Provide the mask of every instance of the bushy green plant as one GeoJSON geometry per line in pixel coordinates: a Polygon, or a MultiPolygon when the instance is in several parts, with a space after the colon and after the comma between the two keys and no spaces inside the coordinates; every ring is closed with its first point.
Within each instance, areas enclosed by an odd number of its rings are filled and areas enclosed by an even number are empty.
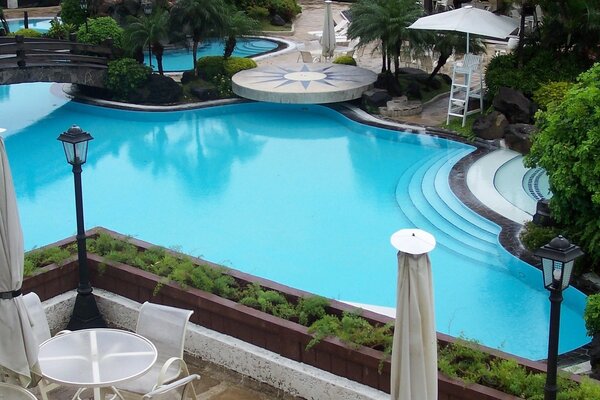
{"type": "Polygon", "coordinates": [[[112,38],[113,44],[116,48],[123,48],[123,43],[124,31],[112,17],[100,17],[99,18],[89,19],[87,25],[88,26],[79,26],[77,33],[77,40],[82,43],[97,45],[103,44],[104,41],[112,38]]]}
{"type": "Polygon", "coordinates": [[[234,94],[232,90],[232,82],[231,78],[225,75],[217,75],[213,81],[218,94],[219,98],[228,98],[233,96],[234,94]]]}
{"type": "Polygon", "coordinates": [[[49,247],[42,249],[35,249],[26,253],[24,259],[24,276],[31,276],[41,267],[54,263],[59,264],[75,253],[74,248],[49,247]]]}
{"type": "Polygon", "coordinates": [[[291,22],[297,14],[301,13],[301,7],[297,4],[295,0],[269,0],[268,7],[269,11],[272,16],[276,14],[280,16],[287,22],[291,22]]]}
{"type": "Polygon", "coordinates": [[[551,104],[558,104],[563,101],[566,93],[573,84],[574,83],[569,82],[562,81],[558,82],[549,82],[539,87],[533,94],[533,99],[538,105],[542,110],[547,110],[551,104]]]}
{"type": "Polygon", "coordinates": [[[312,296],[300,298],[297,304],[296,309],[296,314],[297,314],[299,323],[306,326],[310,325],[315,321],[325,316],[326,314],[326,309],[329,305],[329,300],[323,297],[319,296],[312,296]]]}
{"type": "Polygon", "coordinates": [[[333,62],[335,64],[349,65],[356,66],[357,64],[355,59],[351,56],[345,55],[341,55],[334,59],[333,62]]]}
{"type": "Polygon", "coordinates": [[[244,305],[261,310],[262,311],[284,319],[289,319],[295,316],[295,312],[294,308],[282,294],[273,290],[265,290],[257,283],[253,283],[247,285],[243,291],[239,302],[244,305]]]}
{"type": "Polygon", "coordinates": [[[12,36],[23,36],[27,38],[38,38],[42,37],[42,34],[38,31],[34,29],[28,28],[29,29],[23,28],[9,34],[12,36]]]}
{"type": "Polygon", "coordinates": [[[116,99],[126,100],[134,90],[142,86],[148,79],[152,72],[151,68],[141,64],[135,60],[130,58],[124,58],[109,62],[106,83],[106,88],[112,91],[116,99]]]}
{"type": "Polygon", "coordinates": [[[520,239],[523,244],[528,250],[533,251],[548,243],[557,236],[562,233],[562,230],[556,227],[543,227],[530,221],[525,223],[523,229],[520,233],[520,239]]]}
{"type": "Polygon", "coordinates": [[[539,120],[540,130],[533,138],[531,151],[525,158],[525,162],[528,167],[540,166],[546,170],[553,196],[550,202],[552,216],[558,223],[568,229],[571,241],[580,245],[590,258],[592,265],[600,266],[600,178],[600,164],[597,159],[600,152],[600,71],[600,62],[587,71],[580,75],[576,84],[565,95],[564,101],[543,113],[543,118],[539,120]]]}
{"type": "Polygon", "coordinates": [[[86,13],[81,8],[79,0],[61,0],[61,19],[63,23],[71,24],[78,27],[84,23],[86,18],[86,13]]]}
{"type": "Polygon", "coordinates": [[[198,72],[198,76],[203,79],[209,81],[214,82],[215,78],[220,75],[226,75],[225,70],[225,61],[223,56],[206,56],[198,59],[196,64],[196,68],[198,72]]]}
{"type": "Polygon", "coordinates": [[[266,8],[261,6],[255,5],[251,5],[246,11],[249,17],[253,18],[257,20],[263,20],[269,17],[269,10],[266,8]]]}
{"type": "Polygon", "coordinates": [[[50,21],[50,27],[46,34],[46,36],[50,38],[57,39],[65,40],[69,38],[69,33],[75,32],[76,28],[75,25],[61,22],[58,18],[54,18],[54,19],[50,21]]]}
{"type": "Polygon", "coordinates": [[[254,68],[258,67],[255,61],[249,58],[235,57],[229,57],[224,63],[224,71],[228,77],[231,77],[240,71],[254,68]]]}
{"type": "Polygon", "coordinates": [[[584,313],[584,318],[588,336],[593,336],[600,333],[600,294],[595,294],[588,296],[584,313]]]}
{"type": "Polygon", "coordinates": [[[490,62],[486,70],[485,79],[487,90],[486,96],[491,100],[497,94],[500,87],[507,87],[522,91],[525,95],[530,96],[544,84],[553,81],[574,81],[578,74],[585,69],[580,60],[573,55],[567,54],[558,57],[550,51],[524,48],[526,61],[522,67],[517,67],[516,57],[512,54],[496,56],[490,62]]]}

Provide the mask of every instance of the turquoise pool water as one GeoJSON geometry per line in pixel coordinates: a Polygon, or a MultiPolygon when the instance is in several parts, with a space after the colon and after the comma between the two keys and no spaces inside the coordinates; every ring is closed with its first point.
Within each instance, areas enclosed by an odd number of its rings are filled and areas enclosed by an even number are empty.
{"type": "MultiPolygon", "coordinates": [[[[272,40],[256,38],[246,38],[238,40],[232,56],[241,57],[250,57],[270,51],[278,47],[278,43],[272,40]]],[[[192,69],[193,65],[192,53],[191,49],[173,49],[171,50],[166,50],[163,57],[163,67],[164,71],[169,72],[183,71],[192,69]]],[[[198,58],[205,56],[222,56],[224,51],[224,43],[221,41],[210,41],[199,46],[198,51],[198,58]]],[[[153,70],[157,70],[157,64],[156,59],[153,54],[152,59],[153,70]]],[[[145,52],[145,64],[149,66],[149,59],[147,49],[145,52]]]]}
{"type": "MultiPolygon", "coordinates": [[[[298,288],[342,300],[386,306],[395,305],[396,255],[388,240],[395,230],[415,226],[431,232],[439,242],[432,254],[437,330],[476,339],[487,345],[533,359],[546,358],[549,303],[539,271],[508,254],[498,243],[499,227],[465,208],[448,188],[448,175],[453,164],[472,151],[473,147],[428,136],[400,133],[358,124],[325,107],[252,103],[181,112],[160,113],[116,111],[72,102],[51,93],[49,84],[0,85],[0,108],[5,118],[1,119],[15,183],[27,249],[72,235],[76,230],[72,173],[56,137],[74,123],[93,134],[83,175],[86,227],[101,226],[164,246],[177,246],[186,252],[298,288]]],[[[566,293],[562,310],[561,353],[588,343],[582,318],[585,297],[571,287],[566,293]]]]}
{"type": "MultiPolygon", "coordinates": [[[[239,57],[249,57],[258,55],[275,49],[279,46],[277,41],[261,38],[240,38],[237,43],[232,56],[239,57]]],[[[165,72],[173,72],[190,70],[193,66],[192,54],[191,49],[170,49],[165,51],[163,58],[163,68],[165,72]]],[[[198,57],[219,55],[223,55],[224,49],[224,43],[221,41],[209,41],[201,44],[198,48],[198,57]]],[[[47,32],[50,27],[50,23],[51,19],[37,18],[29,18],[29,28],[37,30],[41,32],[47,32]]],[[[16,19],[8,21],[11,32],[13,32],[24,27],[24,21],[16,19]]],[[[154,70],[157,70],[156,56],[152,55],[152,65],[154,70]]],[[[146,48],[145,55],[145,64],[149,65],[149,56],[146,48]]]]}

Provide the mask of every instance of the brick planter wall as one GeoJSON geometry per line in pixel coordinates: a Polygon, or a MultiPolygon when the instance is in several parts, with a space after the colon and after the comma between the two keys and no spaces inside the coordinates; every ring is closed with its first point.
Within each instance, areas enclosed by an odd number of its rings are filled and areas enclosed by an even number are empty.
{"type": "MultiPolygon", "coordinates": [[[[299,362],[305,363],[377,389],[389,393],[391,365],[389,359],[381,363],[383,352],[364,347],[352,348],[335,338],[326,338],[307,351],[306,346],[312,338],[305,326],[284,320],[240,304],[194,288],[183,288],[178,284],[164,281],[158,276],[130,266],[106,260],[94,254],[88,254],[92,285],[139,302],[149,301],[194,310],[191,322],[237,338],[299,362]]],[[[69,258],[62,266],[51,265],[43,268],[43,272],[24,280],[23,292],[35,291],[44,300],[76,288],[78,283],[76,256],[69,258]]],[[[478,384],[465,384],[440,374],[438,380],[440,400],[457,400],[516,399],[518,398],[478,384]]],[[[257,282],[264,287],[282,292],[291,300],[309,294],[283,285],[226,268],[228,272],[240,283],[257,282]]],[[[481,348],[496,357],[515,359],[531,371],[546,372],[544,364],[508,355],[499,351],[483,347],[481,348]]],[[[340,315],[355,308],[333,300],[329,311],[340,315]]],[[[387,317],[366,311],[361,315],[370,321],[384,324],[392,320],[387,317]]],[[[455,341],[452,337],[438,333],[438,342],[442,345],[455,341]]],[[[93,235],[101,231],[120,238],[125,237],[110,231],[96,228],[87,233],[93,235]]],[[[154,247],[147,243],[128,238],[129,241],[141,248],[154,247]]],[[[63,245],[74,242],[74,237],[57,243],[63,245]]],[[[198,263],[211,264],[203,260],[195,259],[198,263]]]]}

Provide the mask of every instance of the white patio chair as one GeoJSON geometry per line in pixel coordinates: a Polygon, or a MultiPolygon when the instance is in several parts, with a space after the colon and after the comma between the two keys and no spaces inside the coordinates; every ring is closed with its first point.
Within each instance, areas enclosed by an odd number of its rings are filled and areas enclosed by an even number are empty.
{"type": "Polygon", "coordinates": [[[136,333],[147,338],[156,346],[158,353],[157,361],[149,371],[141,377],[121,383],[116,386],[117,389],[142,395],[184,376],[190,376],[189,371],[183,357],[185,336],[188,320],[194,311],[145,302],[140,309],[136,329],[136,333]]]}
{"type": "Polygon", "coordinates": [[[143,400],[184,400],[189,398],[196,400],[197,396],[193,383],[195,381],[200,379],[199,374],[192,374],[167,384],[159,386],[159,387],[143,396],[143,400]]]}
{"type": "Polygon", "coordinates": [[[318,62],[320,59],[320,57],[314,56],[313,55],[310,51],[300,51],[301,61],[304,63],[309,63],[318,62]]]}
{"type": "MultiPolygon", "coordinates": [[[[51,338],[51,334],[46,315],[39,297],[36,293],[31,292],[22,296],[25,304],[34,336],[38,344],[38,345],[51,338]]],[[[38,387],[43,400],[48,400],[48,392],[58,388],[59,385],[44,378],[43,378],[38,382],[38,387]]],[[[64,330],[57,333],[58,334],[64,333],[70,331],[64,330]]]]}

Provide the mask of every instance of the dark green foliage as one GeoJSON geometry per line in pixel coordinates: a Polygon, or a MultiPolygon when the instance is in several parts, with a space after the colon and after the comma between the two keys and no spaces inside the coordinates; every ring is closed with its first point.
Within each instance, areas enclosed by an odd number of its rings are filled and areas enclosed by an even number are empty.
{"type": "Polygon", "coordinates": [[[113,39],[113,45],[118,48],[123,48],[123,41],[124,31],[112,17],[99,17],[99,18],[89,19],[87,24],[87,28],[84,26],[80,26],[77,32],[77,40],[82,43],[98,45],[103,44],[106,39],[113,39]]]}
{"type": "Polygon", "coordinates": [[[561,81],[559,82],[549,82],[543,85],[535,91],[533,95],[533,99],[536,103],[542,110],[546,110],[553,104],[558,104],[562,102],[568,90],[574,83],[569,82],[561,81]]]}
{"type": "Polygon", "coordinates": [[[214,81],[215,78],[220,75],[225,75],[225,59],[221,56],[207,56],[199,58],[196,64],[196,68],[198,72],[198,76],[203,79],[209,81],[214,81]]]}
{"type": "Polygon", "coordinates": [[[235,96],[232,90],[232,81],[230,77],[226,75],[217,75],[212,81],[214,84],[219,98],[227,98],[235,96]]]}
{"type": "Polygon", "coordinates": [[[531,151],[525,159],[526,165],[530,167],[537,166],[544,168],[549,176],[550,188],[553,194],[550,204],[552,215],[559,225],[567,227],[570,241],[581,246],[590,258],[592,264],[596,269],[600,263],[600,164],[597,159],[600,152],[600,79],[600,64],[595,64],[590,70],[580,75],[576,84],[565,94],[564,101],[545,112],[538,113],[536,123],[540,128],[539,133],[534,136],[531,151]]]}
{"type": "Polygon", "coordinates": [[[586,305],[584,313],[584,318],[588,336],[592,337],[595,335],[600,334],[600,294],[595,294],[588,296],[586,305]]]}
{"type": "Polygon", "coordinates": [[[301,12],[301,8],[295,0],[269,0],[267,7],[271,15],[278,15],[282,17],[286,22],[291,22],[295,16],[301,12]]]}
{"type": "Polygon", "coordinates": [[[251,69],[258,67],[255,61],[249,58],[231,57],[224,61],[224,71],[227,76],[230,77],[243,70],[251,69]]]}
{"type": "Polygon", "coordinates": [[[84,24],[86,16],[85,12],[81,8],[79,0],[61,0],[61,12],[60,16],[63,23],[71,24],[78,27],[83,24],[84,24]]]}
{"type": "Polygon", "coordinates": [[[558,235],[563,233],[562,229],[555,227],[545,227],[537,225],[532,222],[526,222],[523,229],[520,233],[520,239],[523,244],[528,250],[533,251],[548,243],[558,235]]]}
{"type": "Polygon", "coordinates": [[[23,36],[29,38],[38,38],[42,37],[42,35],[39,31],[32,29],[28,29],[22,28],[18,30],[9,34],[11,36],[18,36],[16,35],[23,36]]]}
{"type": "Polygon", "coordinates": [[[339,56],[333,60],[334,65],[335,64],[339,64],[355,66],[357,65],[356,60],[351,56],[345,55],[341,55],[343,56],[339,56]]]}
{"type": "Polygon", "coordinates": [[[269,15],[269,11],[267,8],[259,6],[250,6],[246,11],[249,17],[259,20],[261,20],[266,19],[269,15]]]}
{"type": "Polygon", "coordinates": [[[147,81],[151,74],[151,68],[138,63],[136,60],[129,58],[124,58],[109,62],[108,67],[108,72],[107,76],[106,87],[113,92],[116,99],[126,100],[133,92],[147,81]]]}
{"type": "Polygon", "coordinates": [[[566,54],[559,56],[549,51],[534,50],[525,48],[526,52],[523,67],[517,67],[517,60],[514,54],[496,56],[490,62],[486,70],[485,79],[487,90],[486,96],[491,100],[496,95],[500,87],[507,87],[522,91],[526,96],[530,96],[544,84],[553,81],[574,81],[578,74],[585,70],[585,65],[572,54],[566,54]]]}

